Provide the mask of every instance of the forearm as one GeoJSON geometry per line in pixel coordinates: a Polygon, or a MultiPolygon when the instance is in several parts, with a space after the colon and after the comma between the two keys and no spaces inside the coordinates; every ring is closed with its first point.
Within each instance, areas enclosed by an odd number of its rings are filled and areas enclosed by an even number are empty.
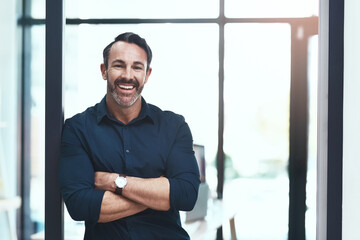
{"type": "Polygon", "coordinates": [[[169,210],[170,206],[170,185],[168,179],[164,177],[146,179],[142,178],[132,177],[127,177],[127,186],[123,189],[122,194],[123,196],[136,202],[146,206],[152,209],[165,211],[169,210]]]}
{"type": "MultiPolygon", "coordinates": [[[[152,209],[167,211],[170,207],[170,185],[168,179],[164,177],[154,178],[142,178],[127,176],[127,183],[126,187],[122,191],[123,197],[152,209]]],[[[115,185],[114,181],[118,175],[117,173],[95,172],[95,185],[97,189],[108,190],[106,191],[115,192],[115,185]]]]}
{"type": "Polygon", "coordinates": [[[129,216],[133,215],[139,212],[143,211],[148,208],[145,206],[125,198],[114,193],[109,191],[106,191],[103,197],[102,203],[101,206],[100,214],[98,222],[105,223],[105,222],[109,222],[129,216]]]}

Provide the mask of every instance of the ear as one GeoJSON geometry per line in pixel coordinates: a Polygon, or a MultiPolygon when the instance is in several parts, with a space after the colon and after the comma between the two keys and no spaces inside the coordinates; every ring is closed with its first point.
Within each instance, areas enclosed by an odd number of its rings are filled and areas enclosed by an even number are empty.
{"type": "Polygon", "coordinates": [[[150,77],[152,70],[152,68],[150,67],[147,72],[146,75],[145,79],[145,83],[147,83],[149,77],[150,77]]]}
{"type": "Polygon", "coordinates": [[[102,78],[105,80],[107,80],[107,73],[105,65],[103,63],[100,65],[101,75],[102,73],[102,78]]]}

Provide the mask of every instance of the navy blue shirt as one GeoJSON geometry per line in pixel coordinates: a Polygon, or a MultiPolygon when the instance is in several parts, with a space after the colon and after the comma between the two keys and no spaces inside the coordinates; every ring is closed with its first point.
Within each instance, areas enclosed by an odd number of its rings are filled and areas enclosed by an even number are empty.
{"type": "Polygon", "coordinates": [[[59,164],[59,177],[60,189],[69,213],[74,220],[85,221],[85,239],[107,239],[112,240],[117,239],[172,239],[189,239],[188,235],[181,225],[179,210],[187,211],[192,209],[196,201],[198,189],[200,183],[198,166],[194,155],[192,135],[187,124],[182,116],[169,111],[163,111],[154,105],[148,104],[142,98],[142,107],[139,116],[126,125],[114,118],[108,113],[104,96],[101,102],[95,105],[65,121],[61,144],[61,158],[59,164]],[[167,177],[170,184],[170,211],[159,211],[148,209],[137,214],[108,223],[98,223],[99,215],[104,191],[94,189],[94,171],[102,171],[123,174],[130,176],[145,178],[167,177]]]}

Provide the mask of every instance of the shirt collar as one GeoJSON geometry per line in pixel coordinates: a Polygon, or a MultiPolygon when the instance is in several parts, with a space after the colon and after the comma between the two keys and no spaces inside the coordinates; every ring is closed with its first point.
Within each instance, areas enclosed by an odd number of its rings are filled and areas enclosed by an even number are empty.
{"type": "MultiPolygon", "coordinates": [[[[130,124],[144,119],[148,119],[153,123],[155,123],[155,118],[153,114],[150,110],[149,106],[143,97],[141,97],[141,105],[142,103],[141,110],[139,116],[130,122],[130,124]]],[[[100,124],[104,117],[107,117],[109,119],[114,120],[114,117],[111,116],[108,111],[106,105],[106,94],[101,101],[101,102],[97,104],[97,113],[96,111],[97,117],[97,123],[100,124]]]]}

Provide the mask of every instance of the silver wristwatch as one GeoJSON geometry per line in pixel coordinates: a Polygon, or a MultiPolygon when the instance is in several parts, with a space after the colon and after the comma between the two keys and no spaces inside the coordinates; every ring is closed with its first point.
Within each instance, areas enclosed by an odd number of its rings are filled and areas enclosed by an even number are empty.
{"type": "Polygon", "coordinates": [[[120,174],[115,180],[115,193],[121,195],[122,195],[122,191],[125,187],[127,183],[126,175],[122,174],[120,174]]]}

